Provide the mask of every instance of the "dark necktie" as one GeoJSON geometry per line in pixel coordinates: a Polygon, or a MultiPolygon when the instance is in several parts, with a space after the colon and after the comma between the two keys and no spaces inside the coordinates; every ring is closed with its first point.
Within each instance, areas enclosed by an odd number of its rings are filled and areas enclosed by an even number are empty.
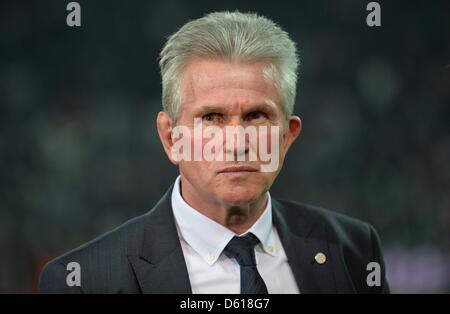
{"type": "Polygon", "coordinates": [[[235,236],[228,244],[223,251],[228,257],[236,259],[240,266],[241,294],[268,294],[268,291],[263,279],[257,270],[255,256],[254,246],[260,242],[257,237],[250,233],[241,237],[235,236]]]}

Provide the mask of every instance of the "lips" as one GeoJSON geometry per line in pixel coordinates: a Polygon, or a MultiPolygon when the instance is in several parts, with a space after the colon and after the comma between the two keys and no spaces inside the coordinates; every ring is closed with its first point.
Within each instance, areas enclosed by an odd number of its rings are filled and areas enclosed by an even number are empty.
{"type": "Polygon", "coordinates": [[[223,169],[218,173],[233,173],[250,172],[257,172],[258,170],[252,167],[246,166],[235,166],[231,167],[228,167],[223,169]]]}

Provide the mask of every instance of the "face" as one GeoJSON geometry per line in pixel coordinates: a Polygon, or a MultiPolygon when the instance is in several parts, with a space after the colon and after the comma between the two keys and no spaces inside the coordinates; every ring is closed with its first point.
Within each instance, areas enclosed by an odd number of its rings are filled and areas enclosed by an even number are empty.
{"type": "MultiPolygon", "coordinates": [[[[175,126],[168,115],[162,111],[158,117],[158,130],[166,152],[173,163],[179,166],[181,176],[183,198],[187,192],[190,198],[208,201],[230,206],[238,206],[256,202],[270,187],[281,169],[287,150],[301,131],[301,120],[294,116],[287,121],[277,90],[270,81],[265,78],[264,73],[265,63],[235,63],[214,59],[193,59],[187,65],[183,73],[182,82],[184,97],[178,120],[178,126],[183,126],[194,134],[194,128],[200,122],[204,129],[210,126],[222,132],[223,137],[220,141],[223,145],[215,151],[222,150],[223,156],[230,155],[236,157],[231,161],[224,156],[223,160],[185,160],[178,161],[173,158],[172,152],[175,142],[172,132],[175,126]],[[261,165],[268,162],[262,160],[256,150],[257,159],[252,159],[248,156],[258,148],[246,137],[243,142],[236,141],[229,147],[226,142],[230,140],[225,130],[235,126],[254,127],[258,135],[258,139],[265,138],[270,149],[272,143],[278,143],[274,151],[269,149],[271,154],[276,153],[279,162],[273,171],[261,171],[261,165]],[[272,132],[278,126],[279,134],[272,132]],[[275,135],[278,141],[273,141],[275,135]],[[240,157],[241,161],[236,156],[245,155],[240,157]]],[[[204,137],[188,136],[187,140],[192,147],[200,147],[204,149],[208,142],[204,137]]]]}

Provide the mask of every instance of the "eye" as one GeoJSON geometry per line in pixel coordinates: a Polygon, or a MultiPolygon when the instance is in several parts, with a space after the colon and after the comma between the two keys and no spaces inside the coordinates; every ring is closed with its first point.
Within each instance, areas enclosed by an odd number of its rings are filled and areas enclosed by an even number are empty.
{"type": "Polygon", "coordinates": [[[246,117],[247,120],[256,120],[260,119],[267,118],[267,114],[261,111],[253,111],[255,112],[250,112],[246,117]]]}
{"type": "Polygon", "coordinates": [[[202,119],[207,122],[215,122],[220,121],[220,120],[222,117],[222,115],[218,113],[210,113],[203,115],[202,119]]]}

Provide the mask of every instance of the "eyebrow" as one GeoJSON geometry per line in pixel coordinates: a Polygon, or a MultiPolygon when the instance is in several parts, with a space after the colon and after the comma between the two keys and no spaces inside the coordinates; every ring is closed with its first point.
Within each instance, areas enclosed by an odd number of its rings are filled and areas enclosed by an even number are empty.
{"type": "MultiPolygon", "coordinates": [[[[276,110],[277,106],[275,103],[267,101],[267,102],[262,103],[251,106],[247,109],[244,110],[245,113],[247,113],[255,111],[261,111],[268,110],[272,112],[272,111],[276,110]]],[[[224,107],[220,106],[208,105],[206,105],[201,107],[196,110],[196,113],[209,112],[214,112],[223,113],[227,111],[224,107]]]]}
{"type": "Polygon", "coordinates": [[[277,108],[277,106],[275,103],[271,102],[264,102],[251,107],[249,110],[245,110],[245,112],[260,111],[268,110],[271,112],[275,112],[277,108]]]}
{"type": "Polygon", "coordinates": [[[225,111],[223,107],[219,106],[216,106],[206,105],[197,109],[196,112],[200,113],[201,112],[223,112],[225,111]]]}

